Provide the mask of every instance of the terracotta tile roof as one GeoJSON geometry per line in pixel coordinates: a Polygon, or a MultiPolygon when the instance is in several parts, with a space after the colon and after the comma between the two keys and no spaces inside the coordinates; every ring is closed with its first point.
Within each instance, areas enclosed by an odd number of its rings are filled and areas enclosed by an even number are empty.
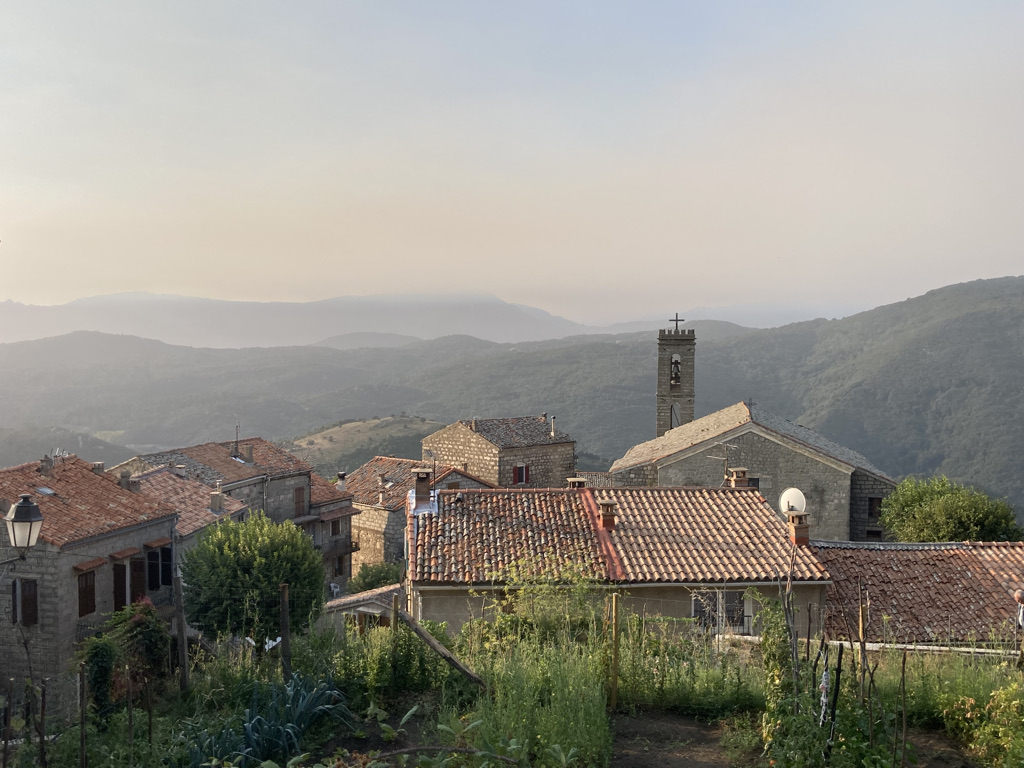
{"type": "MultiPolygon", "coordinates": [[[[601,488],[591,491],[596,500],[616,501],[616,526],[609,534],[622,566],[622,580],[628,583],[689,583],[772,582],[787,574],[793,549],[787,527],[756,489],[724,488],[601,488]]],[[[794,564],[794,579],[801,581],[826,581],[830,576],[808,549],[797,548],[794,564]]]]}
{"type": "Polygon", "coordinates": [[[578,566],[583,574],[602,579],[606,577],[608,567],[592,519],[593,512],[585,503],[582,493],[575,489],[500,489],[492,490],[438,491],[436,511],[415,516],[410,570],[413,581],[437,584],[479,584],[503,581],[512,567],[523,567],[533,575],[562,570],[567,563],[578,566]]]}
{"type": "MultiPolygon", "coordinates": [[[[346,481],[346,490],[352,493],[354,503],[379,507],[380,473],[384,473],[384,508],[391,510],[404,510],[408,493],[415,485],[414,471],[419,468],[428,467],[432,470],[436,467],[428,462],[411,459],[377,456],[348,475],[346,481]]],[[[461,475],[484,487],[490,488],[492,485],[458,468],[442,464],[436,464],[437,476],[434,482],[437,486],[451,480],[453,474],[461,475]]]]}
{"type": "Polygon", "coordinates": [[[130,558],[141,553],[141,549],[137,547],[130,547],[119,550],[110,553],[109,558],[112,560],[121,560],[130,558]]]}
{"type": "Polygon", "coordinates": [[[311,484],[310,499],[311,506],[325,505],[350,500],[353,498],[352,492],[348,489],[344,492],[339,491],[333,483],[313,472],[310,477],[311,484]]]}
{"type": "Polygon", "coordinates": [[[104,473],[96,475],[91,464],[72,455],[56,462],[48,475],[41,475],[38,461],[0,470],[0,498],[14,504],[22,493],[29,493],[42,512],[44,520],[40,536],[42,540],[59,547],[99,535],[153,521],[173,518],[174,510],[168,505],[157,502],[145,495],[122,489],[116,479],[104,473]]]}
{"type": "Polygon", "coordinates": [[[1012,595],[1013,590],[1024,587],[1024,542],[907,544],[901,543],[858,543],[813,541],[811,545],[833,575],[835,581],[829,590],[829,610],[826,627],[832,637],[856,636],[858,616],[858,583],[865,585],[871,604],[867,639],[878,642],[885,638],[890,641],[936,643],[981,640],[1012,625],[1016,610],[1012,595]]]}
{"type": "Polygon", "coordinates": [[[223,485],[268,475],[275,476],[312,471],[312,467],[286,451],[259,437],[243,439],[239,441],[239,453],[244,455],[248,447],[252,448],[252,462],[248,463],[234,457],[234,441],[218,443],[208,443],[167,451],[157,452],[143,455],[138,458],[153,468],[159,466],[183,466],[187,477],[197,480],[214,488],[219,480],[223,485]]]}
{"type": "Polygon", "coordinates": [[[169,504],[178,512],[177,533],[182,536],[189,536],[226,516],[230,517],[246,509],[248,504],[222,493],[222,511],[219,515],[210,510],[211,496],[211,488],[197,480],[179,476],[175,470],[169,467],[163,467],[133,476],[140,481],[141,493],[169,504]]]}
{"type": "Polygon", "coordinates": [[[108,562],[108,559],[103,557],[97,557],[73,565],[73,569],[80,572],[85,572],[96,569],[104,565],[108,562]]]}
{"type": "Polygon", "coordinates": [[[611,470],[615,471],[656,461],[720,436],[737,428],[751,423],[782,436],[803,444],[830,458],[885,479],[891,479],[859,453],[843,446],[807,428],[784,419],[756,406],[748,406],[744,401],[670,430],[660,437],[635,446],[628,451],[625,456],[613,463],[611,470]]]}
{"type": "Polygon", "coordinates": [[[563,431],[557,428],[557,419],[554,437],[551,433],[551,425],[549,420],[542,416],[526,416],[491,419],[461,420],[457,422],[471,428],[475,420],[475,432],[500,448],[510,448],[575,442],[573,438],[563,431]]]}

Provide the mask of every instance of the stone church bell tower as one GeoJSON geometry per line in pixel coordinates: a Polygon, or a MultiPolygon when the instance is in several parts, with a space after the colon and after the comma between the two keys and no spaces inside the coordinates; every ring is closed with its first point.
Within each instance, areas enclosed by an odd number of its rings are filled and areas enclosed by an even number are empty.
{"type": "Polygon", "coordinates": [[[675,325],[674,329],[659,330],[658,345],[656,411],[657,438],[661,436],[670,429],[694,421],[694,367],[695,337],[693,329],[681,329],[678,324],[684,321],[677,315],[671,320],[675,325]]]}

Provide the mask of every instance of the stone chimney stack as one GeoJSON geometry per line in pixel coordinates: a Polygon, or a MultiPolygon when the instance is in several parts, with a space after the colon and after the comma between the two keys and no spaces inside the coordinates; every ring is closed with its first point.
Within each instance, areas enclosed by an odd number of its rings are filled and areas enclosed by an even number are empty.
{"type": "Polygon", "coordinates": [[[475,417],[471,420],[471,424],[470,427],[473,432],[477,432],[477,418],[475,417]]]}
{"type": "Polygon", "coordinates": [[[385,500],[385,487],[386,475],[384,472],[378,473],[378,506],[384,506],[385,500]]]}
{"type": "Polygon", "coordinates": [[[789,511],[788,517],[791,543],[797,546],[809,546],[809,529],[808,516],[806,512],[789,511]]]}
{"type": "Polygon", "coordinates": [[[571,477],[567,479],[567,486],[570,488],[582,488],[586,487],[586,482],[584,478],[578,477],[571,477]]]}
{"type": "Polygon", "coordinates": [[[728,487],[735,488],[745,488],[750,486],[747,478],[747,468],[740,467],[729,468],[725,477],[728,487]]]}
{"type": "Polygon", "coordinates": [[[223,492],[218,489],[210,493],[210,505],[209,509],[216,514],[220,514],[223,510],[223,492]]]}
{"type": "Polygon", "coordinates": [[[102,476],[105,470],[105,462],[92,462],[92,470],[94,474],[102,476]]]}
{"type": "Polygon", "coordinates": [[[53,459],[48,455],[44,455],[40,461],[39,472],[45,476],[49,476],[53,468],[53,459]]]}
{"type": "Polygon", "coordinates": [[[432,471],[426,467],[415,470],[414,503],[415,507],[428,504],[430,500],[432,471]]]}
{"type": "Polygon", "coordinates": [[[617,514],[616,509],[618,504],[614,500],[608,499],[602,499],[598,501],[601,512],[601,526],[603,530],[608,531],[615,530],[617,514]]]}
{"type": "Polygon", "coordinates": [[[555,425],[556,417],[551,415],[550,424],[551,424],[550,429],[550,437],[555,439],[556,432],[555,425]]]}
{"type": "Polygon", "coordinates": [[[121,488],[126,490],[130,490],[131,480],[131,472],[127,469],[123,469],[120,473],[119,480],[119,484],[121,488]]]}
{"type": "Polygon", "coordinates": [[[344,492],[346,488],[346,478],[347,476],[345,472],[338,472],[335,487],[339,492],[344,492]]]}

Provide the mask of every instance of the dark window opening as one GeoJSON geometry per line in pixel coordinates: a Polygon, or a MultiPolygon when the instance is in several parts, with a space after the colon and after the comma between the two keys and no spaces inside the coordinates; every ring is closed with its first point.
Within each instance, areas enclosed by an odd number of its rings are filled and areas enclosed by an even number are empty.
{"type": "Polygon", "coordinates": [[[513,484],[524,484],[529,483],[529,465],[522,464],[513,468],[513,484]]]}
{"type": "Polygon", "coordinates": [[[882,541],[882,531],[876,529],[874,530],[870,529],[866,531],[866,539],[870,541],[882,541]]]}
{"type": "Polygon", "coordinates": [[[160,555],[158,550],[151,550],[147,552],[147,587],[149,591],[155,591],[160,589],[160,555]]]}
{"type": "Polygon", "coordinates": [[[146,561],[140,558],[130,560],[130,599],[133,604],[146,596],[146,561]]]}
{"type": "Polygon", "coordinates": [[[760,487],[759,482],[759,478],[755,477],[747,477],[747,487],[755,489],[759,489],[760,487]]]}
{"type": "Polygon", "coordinates": [[[461,487],[459,482],[450,482],[448,483],[447,484],[447,489],[450,490],[457,490],[461,487]]]}
{"type": "Polygon", "coordinates": [[[113,587],[113,603],[115,612],[125,607],[126,603],[127,585],[127,570],[126,566],[122,561],[113,565],[114,586],[113,587]]]}
{"type": "Polygon", "coordinates": [[[79,617],[85,616],[95,612],[96,608],[95,599],[95,571],[89,571],[78,576],[78,593],[79,617]]]}
{"type": "Polygon", "coordinates": [[[882,498],[878,497],[868,497],[868,516],[869,520],[876,521],[881,518],[882,498]]]}
{"type": "Polygon", "coordinates": [[[173,583],[173,550],[172,546],[165,546],[160,548],[160,566],[161,570],[160,577],[160,582],[162,586],[171,586],[173,583]]]}
{"type": "Polygon", "coordinates": [[[339,518],[334,520],[330,521],[330,535],[333,537],[339,536],[341,533],[341,522],[339,518]]]}

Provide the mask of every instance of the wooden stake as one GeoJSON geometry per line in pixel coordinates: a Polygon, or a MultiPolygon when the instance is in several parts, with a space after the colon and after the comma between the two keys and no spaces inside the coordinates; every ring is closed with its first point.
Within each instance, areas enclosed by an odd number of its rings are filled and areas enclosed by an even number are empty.
{"type": "Polygon", "coordinates": [[[617,694],[619,670],[619,593],[613,593],[612,598],[612,657],[610,691],[610,707],[613,712],[617,705],[617,694]]]}
{"type": "Polygon", "coordinates": [[[80,768],[88,768],[88,763],[86,751],[86,720],[88,695],[86,674],[84,661],[80,665],[79,679],[80,695],[80,760],[79,764],[80,768]]]}
{"type": "Polygon", "coordinates": [[[180,573],[173,578],[173,583],[177,632],[179,675],[179,690],[183,693],[187,692],[189,685],[189,675],[185,616],[184,615],[182,583],[180,573]]]}
{"type": "Polygon", "coordinates": [[[37,730],[39,738],[39,758],[41,768],[47,768],[46,743],[46,703],[47,685],[48,679],[44,679],[41,686],[40,709],[37,730]]]}
{"type": "Polygon", "coordinates": [[[281,584],[279,588],[280,592],[280,621],[281,643],[281,658],[283,678],[286,683],[291,681],[292,676],[291,665],[290,628],[289,584],[281,584]]]}

